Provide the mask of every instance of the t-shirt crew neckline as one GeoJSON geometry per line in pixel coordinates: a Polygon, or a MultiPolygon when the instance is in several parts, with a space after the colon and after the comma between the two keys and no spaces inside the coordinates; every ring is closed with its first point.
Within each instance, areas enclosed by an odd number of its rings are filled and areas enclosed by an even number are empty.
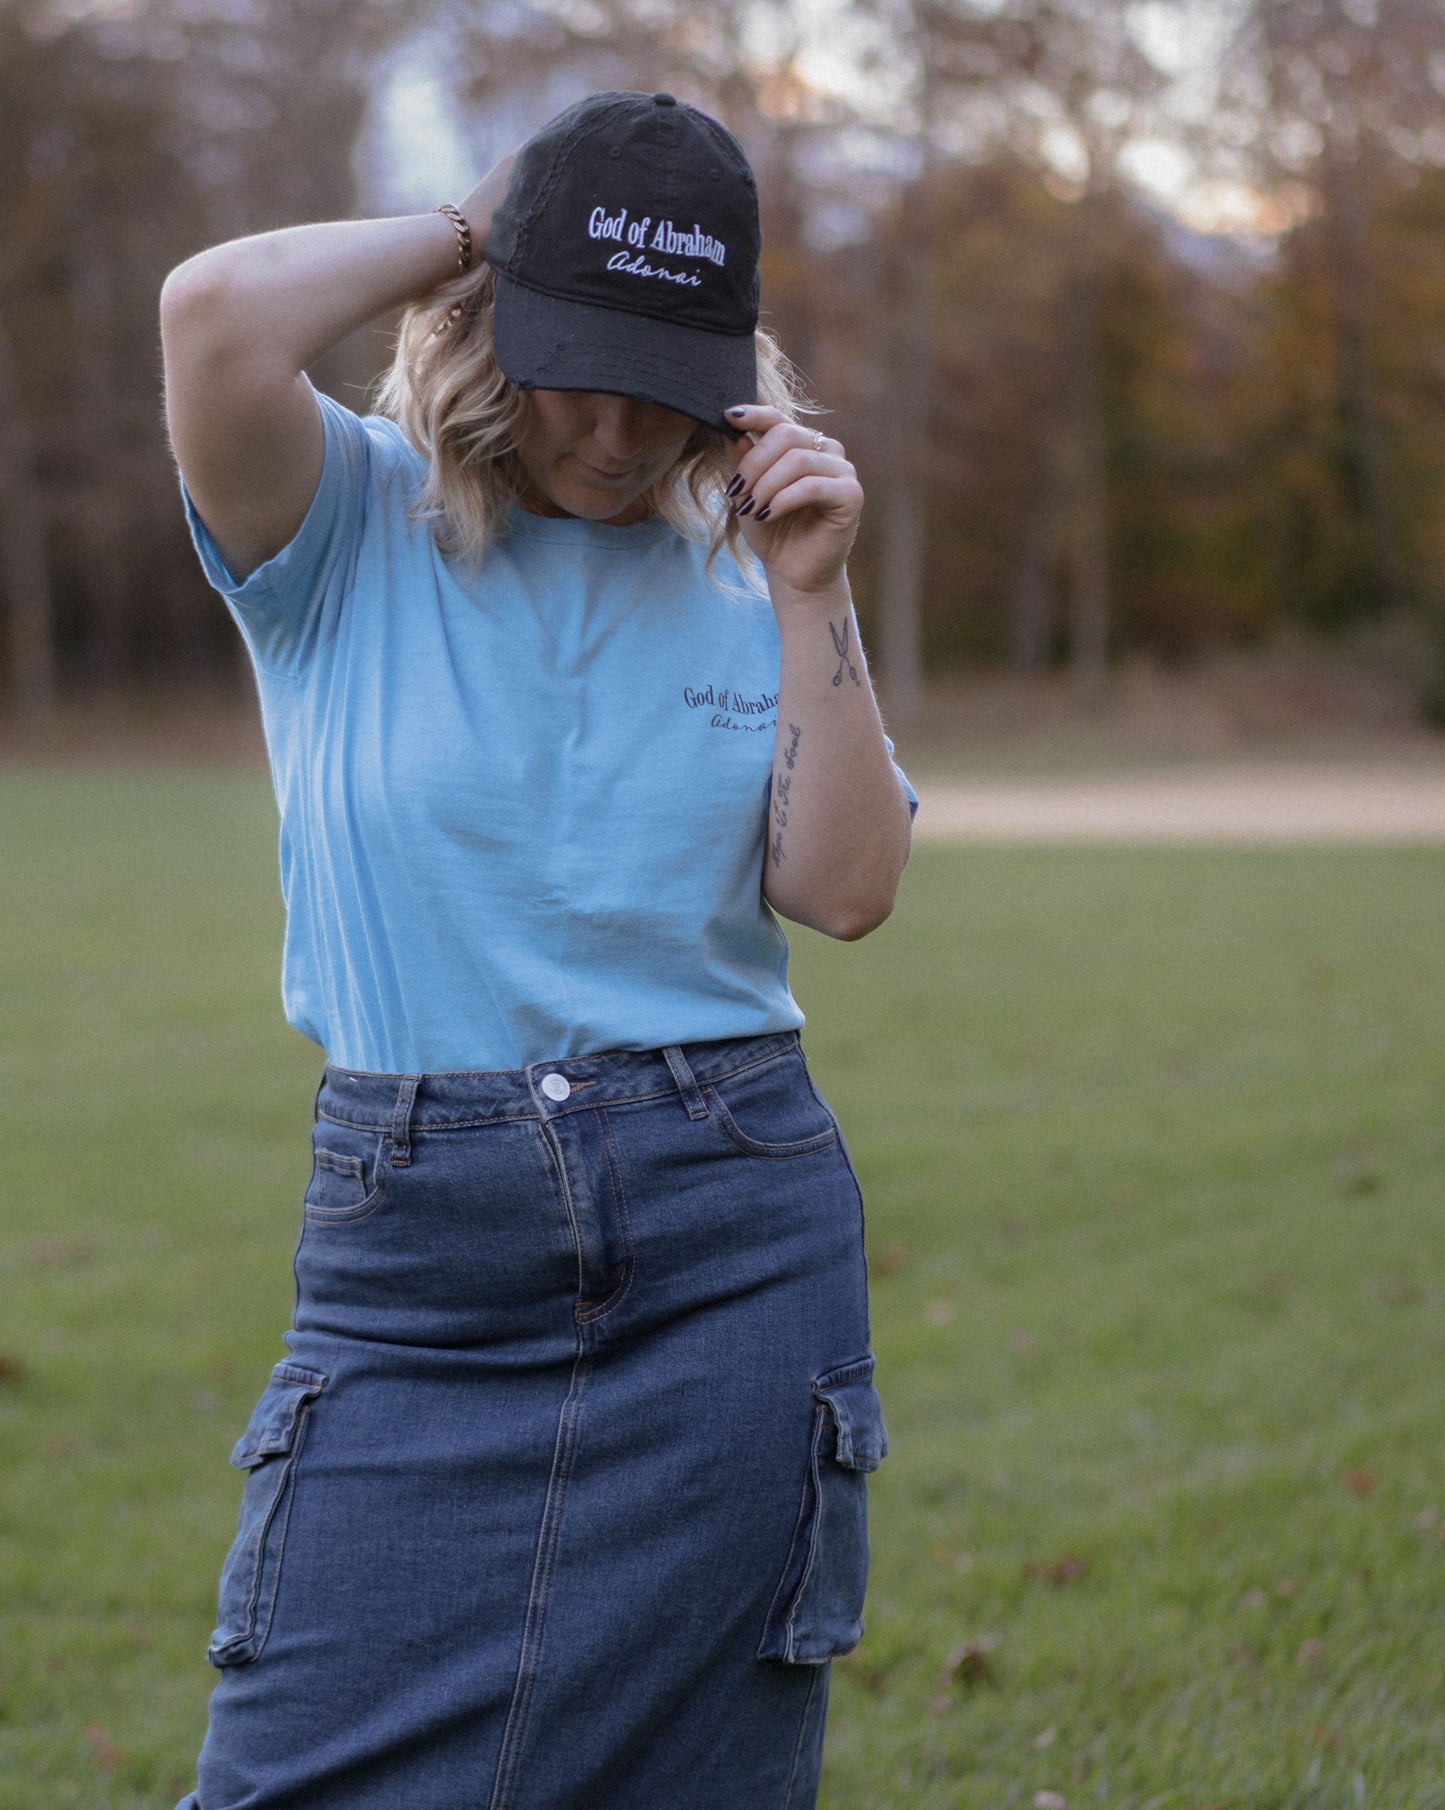
{"type": "Polygon", "coordinates": [[[628,551],[653,544],[675,532],[662,516],[655,514],[633,524],[622,526],[575,517],[545,516],[528,511],[515,503],[509,506],[504,529],[504,538],[613,551],[628,551]]]}

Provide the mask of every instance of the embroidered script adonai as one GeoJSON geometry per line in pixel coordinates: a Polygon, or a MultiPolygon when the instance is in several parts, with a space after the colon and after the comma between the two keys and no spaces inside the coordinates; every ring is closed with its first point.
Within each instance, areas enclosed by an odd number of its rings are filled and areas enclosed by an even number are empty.
{"type": "Polygon", "coordinates": [[[497,274],[496,353],[503,370],[519,387],[606,391],[654,401],[726,430],[726,408],[756,396],[754,336],[758,315],[760,233],[755,182],[739,145],[718,122],[665,94],[605,93],[576,104],[522,148],[489,235],[485,255],[497,274]]]}

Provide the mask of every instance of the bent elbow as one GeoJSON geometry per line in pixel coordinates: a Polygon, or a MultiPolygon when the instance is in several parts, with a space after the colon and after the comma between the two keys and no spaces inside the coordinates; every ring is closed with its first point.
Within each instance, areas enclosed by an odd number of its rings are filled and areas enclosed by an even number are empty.
{"type": "Polygon", "coordinates": [[[827,920],[814,926],[831,938],[846,942],[857,942],[881,926],[891,914],[895,899],[891,893],[887,899],[853,903],[828,915],[827,920]]]}
{"type": "Polygon", "coordinates": [[[162,340],[229,348],[242,344],[249,329],[243,291],[237,279],[238,268],[225,245],[209,248],[174,268],[163,282],[158,299],[162,340]]]}

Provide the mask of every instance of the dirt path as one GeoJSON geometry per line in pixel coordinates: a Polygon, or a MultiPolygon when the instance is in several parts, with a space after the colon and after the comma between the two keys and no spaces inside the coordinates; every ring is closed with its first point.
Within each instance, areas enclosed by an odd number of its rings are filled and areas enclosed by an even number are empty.
{"type": "Polygon", "coordinates": [[[923,784],[915,835],[921,841],[1016,843],[1166,843],[1232,845],[1269,843],[1445,844],[1445,765],[1434,766],[1238,766],[1045,781],[1010,780],[923,784]]]}

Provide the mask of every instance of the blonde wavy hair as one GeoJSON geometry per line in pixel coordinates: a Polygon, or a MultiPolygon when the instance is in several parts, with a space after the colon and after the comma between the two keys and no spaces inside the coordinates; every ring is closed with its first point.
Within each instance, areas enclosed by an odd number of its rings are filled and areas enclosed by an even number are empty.
{"type": "MultiPolygon", "coordinates": [[[[374,411],[395,421],[428,464],[428,474],[408,519],[429,522],[440,550],[465,562],[475,576],[490,541],[500,532],[509,506],[520,499],[526,479],[516,450],[529,399],[499,368],[493,349],[494,271],[484,263],[480,269],[455,278],[405,310],[399,326],[393,359],[377,390],[374,411]]],[[[706,568],[710,576],[717,556],[726,546],[751,587],[761,584],[761,571],[723,494],[733,475],[722,430],[699,422],[671,471],[643,495],[650,508],[686,537],[708,545],[706,568]]],[[[817,410],[806,396],[798,373],[767,329],[756,330],[758,403],[779,409],[792,421],[817,410]]]]}

